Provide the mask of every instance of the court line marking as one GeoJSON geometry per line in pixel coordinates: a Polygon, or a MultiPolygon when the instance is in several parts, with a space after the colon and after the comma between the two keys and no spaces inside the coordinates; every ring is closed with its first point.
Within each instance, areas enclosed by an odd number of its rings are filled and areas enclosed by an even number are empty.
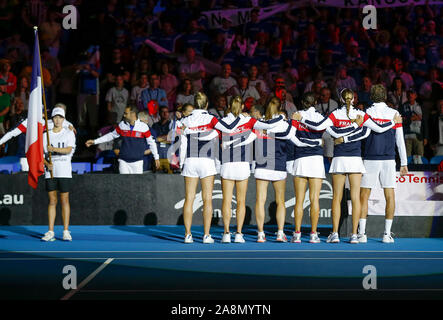
{"type": "Polygon", "coordinates": [[[358,289],[345,289],[341,288],[333,289],[329,288],[325,289],[273,289],[256,288],[252,289],[170,289],[172,290],[164,289],[101,289],[90,289],[80,291],[83,293],[128,293],[147,292],[157,293],[166,292],[164,293],[183,292],[185,293],[190,292],[253,292],[258,291],[281,292],[279,291],[290,292],[294,291],[307,292],[330,291],[330,292],[341,291],[358,291],[372,293],[383,291],[426,291],[434,291],[436,292],[443,291],[443,288],[433,288],[425,289],[427,288],[405,289],[401,288],[383,289],[370,290],[358,289]]]}
{"type": "MultiPolygon", "coordinates": [[[[423,257],[181,257],[177,258],[173,257],[114,257],[107,260],[152,260],[443,260],[443,258],[423,257]]],[[[43,258],[0,258],[0,261],[21,261],[64,260],[102,260],[106,258],[102,257],[49,257],[43,258]]]]}
{"type": "Polygon", "coordinates": [[[169,250],[149,251],[4,251],[0,252],[0,254],[17,253],[220,253],[235,253],[239,252],[243,253],[254,252],[295,252],[328,252],[333,253],[333,252],[372,253],[443,253],[443,251],[427,251],[395,250],[329,250],[299,250],[295,249],[289,250],[228,250],[218,250],[196,250],[192,251],[184,250],[175,250],[167,251],[169,250]]]}
{"type": "Polygon", "coordinates": [[[113,258],[108,258],[105,262],[94,271],[85,279],[78,285],[76,289],[73,289],[66,294],[65,296],[60,299],[63,300],[68,300],[79,291],[88,283],[99,273],[115,259],[113,258]]]}

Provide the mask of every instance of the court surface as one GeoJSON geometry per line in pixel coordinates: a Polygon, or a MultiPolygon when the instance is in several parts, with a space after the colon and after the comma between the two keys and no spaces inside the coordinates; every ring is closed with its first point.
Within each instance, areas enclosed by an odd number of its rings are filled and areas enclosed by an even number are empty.
{"type": "MultiPolygon", "coordinates": [[[[383,244],[380,239],[369,239],[367,244],[350,244],[345,237],[340,244],[326,244],[327,231],[321,231],[322,244],[309,244],[309,234],[303,235],[301,244],[275,242],[275,226],[266,226],[267,243],[256,243],[256,229],[252,226],[244,228],[246,243],[220,244],[222,227],[212,227],[211,232],[216,244],[202,244],[203,229],[198,226],[192,228],[194,244],[183,244],[184,226],[71,226],[72,242],[62,241],[62,226],[55,229],[57,240],[49,243],[40,241],[41,236],[47,231],[47,226],[1,226],[0,231],[0,299],[48,299],[52,300],[117,299],[149,299],[153,300],[178,299],[264,299],[268,300],[321,299],[443,299],[443,238],[397,238],[395,244],[383,244]],[[77,283],[76,289],[64,288],[63,283],[77,283]]],[[[289,240],[292,233],[292,225],[285,230],[289,240]]]]}

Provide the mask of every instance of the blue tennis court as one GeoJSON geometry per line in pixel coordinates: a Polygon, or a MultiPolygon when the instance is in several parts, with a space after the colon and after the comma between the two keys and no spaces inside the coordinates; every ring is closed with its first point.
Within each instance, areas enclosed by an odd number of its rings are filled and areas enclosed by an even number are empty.
{"type": "MultiPolygon", "coordinates": [[[[443,238],[397,238],[395,244],[384,244],[378,239],[369,239],[367,244],[351,245],[345,237],[340,244],[326,244],[327,232],[321,234],[322,244],[310,244],[308,234],[304,235],[302,244],[275,243],[275,227],[267,226],[267,243],[256,243],[256,227],[246,227],[244,231],[246,244],[220,244],[222,227],[212,227],[211,232],[216,244],[202,244],[203,229],[197,226],[193,228],[194,244],[183,244],[184,226],[71,226],[73,242],[61,241],[62,227],[55,227],[57,240],[49,243],[40,241],[40,237],[47,231],[47,226],[1,226],[0,231],[0,269],[0,299],[63,299],[67,300],[88,299],[283,299],[307,298],[333,299],[350,298],[382,298],[441,299],[443,292],[443,238]],[[73,273],[62,273],[65,266],[74,266],[77,289],[63,288],[64,278],[73,273]],[[365,266],[373,266],[369,275],[377,277],[370,281],[376,289],[364,289],[364,279],[369,273],[364,270],[365,266]]],[[[289,236],[293,230],[288,227],[286,232],[289,236]]]]}

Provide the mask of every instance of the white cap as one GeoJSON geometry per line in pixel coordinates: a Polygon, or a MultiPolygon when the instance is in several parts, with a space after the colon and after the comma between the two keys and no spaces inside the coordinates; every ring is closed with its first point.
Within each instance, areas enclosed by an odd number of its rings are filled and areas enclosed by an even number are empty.
{"type": "Polygon", "coordinates": [[[55,117],[56,115],[63,116],[61,117],[65,118],[65,113],[64,109],[63,109],[59,107],[55,107],[52,111],[51,118],[55,117]]]}

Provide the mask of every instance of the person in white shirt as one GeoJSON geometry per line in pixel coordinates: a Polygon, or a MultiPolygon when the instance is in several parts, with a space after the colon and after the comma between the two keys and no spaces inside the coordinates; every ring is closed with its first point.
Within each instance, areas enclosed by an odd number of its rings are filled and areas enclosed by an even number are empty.
{"type": "Polygon", "coordinates": [[[62,216],[64,228],[63,235],[63,240],[68,241],[73,241],[69,229],[70,209],[69,198],[69,194],[72,176],[72,170],[71,159],[75,149],[76,139],[74,133],[70,130],[63,128],[63,124],[65,116],[65,111],[61,108],[54,108],[51,115],[54,124],[54,128],[48,130],[49,140],[46,134],[43,135],[43,144],[45,155],[51,154],[51,162],[46,161],[46,155],[44,161],[46,167],[45,174],[46,189],[49,197],[48,215],[49,223],[49,230],[42,238],[43,241],[55,241],[54,226],[56,216],[57,196],[57,192],[59,192],[62,209],[62,216]]]}
{"type": "Polygon", "coordinates": [[[186,60],[182,62],[179,66],[179,78],[183,81],[187,78],[192,80],[192,85],[194,93],[195,92],[202,90],[203,86],[202,81],[206,75],[206,70],[202,62],[195,59],[195,49],[189,46],[186,50],[186,60]]]}
{"type": "Polygon", "coordinates": [[[216,96],[222,94],[226,94],[227,96],[231,95],[232,96],[234,94],[233,89],[237,85],[237,81],[232,77],[231,76],[231,66],[228,64],[224,64],[223,67],[221,76],[217,76],[211,81],[210,86],[210,91],[213,96],[216,96]]]}

